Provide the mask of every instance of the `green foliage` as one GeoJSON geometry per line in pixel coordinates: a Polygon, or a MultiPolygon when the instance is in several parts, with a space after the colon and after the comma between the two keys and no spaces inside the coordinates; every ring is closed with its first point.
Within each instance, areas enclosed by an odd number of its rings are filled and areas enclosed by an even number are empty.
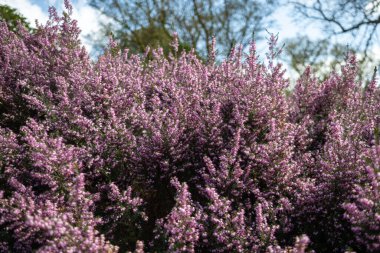
{"type": "Polygon", "coordinates": [[[18,23],[21,23],[27,30],[31,31],[32,29],[24,16],[23,16],[15,9],[7,5],[0,4],[0,21],[6,22],[8,27],[11,31],[16,32],[18,23]]]}
{"type": "MultiPolygon", "coordinates": [[[[142,1],[132,0],[128,1],[116,0],[91,0],[89,4],[108,18],[106,22],[102,22],[103,29],[102,34],[113,34],[118,44],[143,53],[147,44],[160,44],[165,50],[170,40],[170,35],[173,31],[178,33],[180,44],[183,43],[184,48],[194,48],[202,57],[206,58],[210,52],[210,44],[214,36],[218,42],[218,49],[226,56],[238,40],[247,46],[253,34],[260,35],[266,25],[270,22],[268,18],[278,4],[279,0],[240,0],[228,1],[194,0],[189,1],[177,0],[152,0],[142,1]]],[[[104,46],[104,41],[98,42],[104,46]]]]}
{"type": "MultiPolygon", "coordinates": [[[[173,42],[173,36],[164,28],[152,25],[149,26],[140,28],[141,29],[134,30],[129,38],[125,38],[120,40],[121,44],[119,44],[119,48],[127,48],[133,53],[143,53],[146,49],[148,47],[152,49],[162,48],[165,56],[168,56],[172,49],[171,43],[173,42]]],[[[179,53],[183,51],[190,52],[191,46],[180,41],[178,49],[179,53]]],[[[128,36],[121,33],[116,37],[122,38],[128,36]]]]}

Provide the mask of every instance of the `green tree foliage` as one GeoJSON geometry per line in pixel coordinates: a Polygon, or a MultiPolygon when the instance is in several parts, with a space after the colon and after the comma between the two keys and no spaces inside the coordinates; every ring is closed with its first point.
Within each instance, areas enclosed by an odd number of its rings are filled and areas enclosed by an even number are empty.
{"type": "Polygon", "coordinates": [[[252,39],[253,33],[259,35],[269,21],[268,17],[274,10],[278,2],[277,0],[271,0],[267,1],[261,0],[220,0],[216,1],[210,0],[193,0],[189,1],[175,0],[148,0],[144,1],[134,0],[129,1],[113,0],[92,0],[90,3],[93,7],[99,10],[108,18],[108,22],[103,22],[103,33],[108,35],[112,33],[114,37],[122,47],[127,47],[131,49],[135,52],[143,52],[146,46],[156,45],[160,44],[164,49],[167,48],[170,42],[170,35],[173,31],[178,33],[180,45],[186,48],[195,48],[200,55],[204,57],[208,55],[212,38],[214,36],[220,45],[218,49],[224,53],[228,53],[237,40],[246,44],[252,39]]]}
{"type": "MultiPolygon", "coordinates": [[[[131,52],[136,53],[141,53],[145,52],[147,47],[153,49],[162,48],[165,56],[169,55],[170,52],[174,53],[172,49],[171,44],[173,42],[174,38],[173,34],[170,34],[168,30],[158,26],[152,25],[146,27],[142,27],[139,29],[132,31],[131,35],[127,35],[122,32],[118,31],[112,32],[110,28],[107,29],[107,33],[113,37],[117,38],[118,42],[118,48],[128,48],[131,52]]],[[[180,53],[184,50],[188,52],[190,51],[191,47],[190,45],[179,41],[178,53],[180,53]]]]}
{"type": "Polygon", "coordinates": [[[31,31],[32,29],[24,16],[23,16],[15,9],[7,5],[0,4],[0,21],[8,23],[7,24],[8,28],[12,31],[17,31],[17,27],[18,23],[21,23],[27,30],[31,31]]]}

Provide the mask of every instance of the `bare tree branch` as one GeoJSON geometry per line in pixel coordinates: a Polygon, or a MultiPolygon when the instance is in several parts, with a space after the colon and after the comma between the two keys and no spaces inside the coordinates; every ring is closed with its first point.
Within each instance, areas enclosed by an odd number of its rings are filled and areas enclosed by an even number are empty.
{"type": "Polygon", "coordinates": [[[296,12],[304,18],[311,20],[317,20],[327,25],[327,30],[333,35],[338,35],[351,33],[354,35],[359,34],[363,34],[365,40],[357,45],[357,49],[361,51],[364,50],[364,56],[367,57],[369,51],[380,23],[380,0],[316,0],[307,2],[305,1],[300,0],[296,1],[289,1],[295,8],[296,12]]]}

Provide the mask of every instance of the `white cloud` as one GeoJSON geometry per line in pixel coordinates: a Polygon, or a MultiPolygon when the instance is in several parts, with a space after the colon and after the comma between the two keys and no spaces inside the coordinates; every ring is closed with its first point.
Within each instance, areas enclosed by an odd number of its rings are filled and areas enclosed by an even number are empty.
{"type": "Polygon", "coordinates": [[[36,18],[40,23],[45,23],[48,19],[48,13],[42,10],[42,8],[38,5],[33,3],[29,0],[0,0],[0,4],[5,4],[17,9],[20,13],[21,14],[26,17],[27,21],[34,27],[35,26],[35,22],[36,18]]]}
{"type": "MultiPolygon", "coordinates": [[[[85,38],[89,35],[92,35],[98,33],[100,29],[100,21],[105,20],[105,17],[97,10],[88,5],[88,0],[78,0],[76,1],[71,1],[73,8],[73,13],[72,18],[78,21],[78,25],[81,30],[81,41],[90,53],[92,49],[92,44],[85,38]]],[[[60,12],[64,9],[64,0],[48,0],[48,5],[53,6],[60,12]]]]}
{"type": "Polygon", "coordinates": [[[372,49],[372,51],[374,58],[377,58],[375,59],[380,60],[380,46],[378,45],[374,45],[372,49]]]}
{"type": "MultiPolygon", "coordinates": [[[[86,38],[86,36],[98,33],[100,29],[100,21],[107,19],[88,4],[88,0],[78,0],[76,1],[72,1],[73,9],[73,18],[78,21],[78,25],[81,30],[81,38],[82,42],[90,53],[92,46],[86,38]]],[[[39,23],[45,23],[48,19],[48,10],[39,5],[35,3],[31,0],[0,0],[0,4],[5,4],[17,9],[22,15],[26,17],[29,23],[34,27],[35,25],[35,20],[38,19],[39,23]]],[[[47,7],[48,6],[54,6],[59,14],[64,8],[64,0],[44,0],[47,7]]]]}
{"type": "Polygon", "coordinates": [[[58,0],[47,0],[47,1],[49,5],[50,6],[55,5],[57,1],[58,0]]]}
{"type": "Polygon", "coordinates": [[[365,9],[368,11],[372,11],[374,12],[373,15],[379,14],[380,12],[380,0],[376,0],[369,2],[365,7],[365,9]]]}
{"type": "Polygon", "coordinates": [[[99,11],[95,9],[90,6],[89,5],[87,0],[77,0],[73,6],[73,18],[77,20],[78,21],[78,25],[82,31],[81,36],[82,34],[82,42],[84,43],[88,50],[91,50],[91,45],[87,42],[85,38],[86,36],[95,34],[99,32],[101,28],[100,26],[100,22],[106,20],[106,17],[102,15],[99,11]]]}

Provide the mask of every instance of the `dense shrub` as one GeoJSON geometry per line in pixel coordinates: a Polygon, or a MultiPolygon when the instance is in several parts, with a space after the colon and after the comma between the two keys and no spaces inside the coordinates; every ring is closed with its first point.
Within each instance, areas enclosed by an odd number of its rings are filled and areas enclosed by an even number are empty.
{"type": "Polygon", "coordinates": [[[0,251],[5,252],[144,252],[302,252],[314,250],[318,252],[378,252],[380,248],[380,206],[379,183],[380,157],[380,90],[375,80],[364,87],[355,81],[357,66],[354,56],[350,55],[340,73],[332,73],[325,82],[317,82],[309,67],[290,94],[282,65],[274,62],[278,52],[273,35],[269,45],[268,64],[259,63],[253,42],[246,57],[238,46],[220,65],[215,63],[212,55],[206,65],[192,52],[178,54],[176,39],[172,44],[174,54],[164,58],[162,50],[154,50],[149,57],[120,52],[111,40],[107,53],[93,63],[78,38],[80,32],[75,21],[70,18],[71,8],[66,2],[67,13],[60,17],[52,8],[48,24],[39,26],[33,34],[21,29],[16,35],[1,23],[0,31],[0,251]]]}

